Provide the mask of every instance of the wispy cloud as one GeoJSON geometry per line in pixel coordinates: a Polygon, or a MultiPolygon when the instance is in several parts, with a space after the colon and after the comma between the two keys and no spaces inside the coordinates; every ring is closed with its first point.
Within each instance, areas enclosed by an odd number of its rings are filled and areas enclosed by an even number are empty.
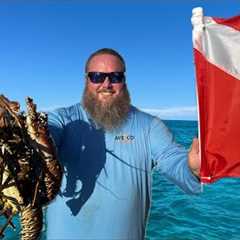
{"type": "Polygon", "coordinates": [[[154,115],[155,115],[163,119],[173,119],[192,120],[196,120],[197,118],[197,111],[196,106],[185,106],[183,107],[173,107],[167,108],[151,109],[143,108],[142,110],[154,115]]]}
{"type": "Polygon", "coordinates": [[[65,106],[60,105],[56,105],[54,106],[44,107],[40,107],[38,111],[49,112],[54,111],[56,109],[62,108],[63,107],[67,107],[65,106]]]}

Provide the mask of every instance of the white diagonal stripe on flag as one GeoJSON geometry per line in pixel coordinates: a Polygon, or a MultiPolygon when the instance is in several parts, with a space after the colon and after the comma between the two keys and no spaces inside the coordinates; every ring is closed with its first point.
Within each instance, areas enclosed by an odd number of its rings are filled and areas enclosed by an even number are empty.
{"type": "Polygon", "coordinates": [[[240,81],[240,59],[239,55],[240,51],[240,32],[233,28],[222,24],[215,22],[213,18],[209,17],[203,17],[201,11],[200,14],[193,16],[192,21],[194,27],[193,32],[193,38],[194,48],[201,52],[209,62],[231,75],[240,81]]]}
{"type": "Polygon", "coordinates": [[[220,24],[216,23],[214,24],[210,24],[206,27],[204,32],[205,36],[203,39],[203,47],[202,52],[208,60],[210,62],[226,72],[230,74],[239,80],[240,80],[240,55],[239,57],[240,49],[240,32],[230,27],[220,24]]]}

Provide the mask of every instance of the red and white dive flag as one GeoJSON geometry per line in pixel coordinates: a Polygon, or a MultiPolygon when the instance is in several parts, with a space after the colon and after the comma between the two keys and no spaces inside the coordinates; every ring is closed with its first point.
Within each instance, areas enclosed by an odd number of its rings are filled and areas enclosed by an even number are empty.
{"type": "Polygon", "coordinates": [[[193,27],[193,41],[197,86],[199,125],[200,150],[201,166],[200,174],[201,182],[206,183],[210,183],[224,177],[240,177],[240,16],[227,19],[208,17],[204,17],[202,8],[195,8],[193,11],[192,21],[193,27]]]}

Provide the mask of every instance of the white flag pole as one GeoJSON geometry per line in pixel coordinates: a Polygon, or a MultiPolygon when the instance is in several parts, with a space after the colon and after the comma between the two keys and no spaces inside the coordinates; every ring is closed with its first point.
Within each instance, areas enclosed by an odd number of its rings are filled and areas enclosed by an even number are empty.
{"type": "MultiPolygon", "coordinates": [[[[203,8],[201,7],[197,7],[192,10],[192,16],[191,20],[193,27],[192,35],[193,47],[201,52],[202,48],[202,36],[204,29],[204,23],[203,8]]],[[[199,101],[198,93],[197,89],[196,70],[195,71],[195,89],[197,101],[197,105],[198,123],[198,132],[199,144],[200,148],[199,155],[200,161],[202,161],[201,150],[201,133],[200,128],[201,128],[200,124],[200,120],[199,101]]],[[[201,183],[202,189],[203,192],[203,183],[201,183]]]]}

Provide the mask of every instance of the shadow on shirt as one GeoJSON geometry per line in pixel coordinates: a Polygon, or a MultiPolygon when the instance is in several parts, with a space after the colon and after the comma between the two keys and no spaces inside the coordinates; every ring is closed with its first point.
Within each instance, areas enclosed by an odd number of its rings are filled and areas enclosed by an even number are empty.
{"type": "MultiPolygon", "coordinates": [[[[82,207],[90,197],[94,190],[97,179],[106,162],[105,139],[103,130],[94,128],[89,124],[83,121],[77,120],[79,121],[73,121],[66,125],[64,128],[58,148],[59,160],[64,168],[64,172],[66,179],[66,185],[64,190],[60,194],[65,197],[70,198],[66,203],[75,217],[78,214],[82,207]]],[[[48,126],[54,138],[54,132],[56,129],[52,126],[48,126]]]]}

